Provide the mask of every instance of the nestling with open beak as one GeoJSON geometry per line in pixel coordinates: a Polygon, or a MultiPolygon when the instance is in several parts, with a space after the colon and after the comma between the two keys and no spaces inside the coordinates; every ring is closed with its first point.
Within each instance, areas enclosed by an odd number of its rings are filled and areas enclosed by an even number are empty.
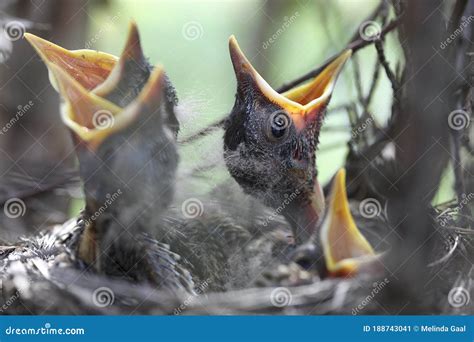
{"type": "Polygon", "coordinates": [[[346,173],[345,169],[340,169],[334,177],[329,199],[327,212],[320,229],[320,243],[322,247],[324,255],[325,269],[324,275],[333,276],[342,276],[346,277],[353,276],[361,272],[373,272],[383,271],[383,267],[379,261],[380,255],[376,255],[371,245],[359,230],[351,213],[346,191],[346,173]]]}
{"type": "MultiPolygon", "coordinates": [[[[119,58],[107,53],[88,49],[74,50],[68,50],[48,41],[29,33],[25,33],[24,37],[30,42],[47,65],[55,65],[62,69],[82,86],[89,91],[123,108],[134,100],[142,90],[151,75],[153,68],[144,55],[142,49],[138,29],[135,23],[131,22],[129,28],[128,37],[124,48],[119,58]]],[[[165,73],[165,95],[162,102],[166,108],[167,116],[165,121],[177,136],[179,125],[176,115],[175,108],[178,102],[175,90],[165,73]]],[[[57,83],[49,70],[51,84],[58,90],[57,83]]]]}
{"type": "Polygon", "coordinates": [[[164,287],[178,288],[187,282],[189,274],[170,267],[176,260],[172,252],[165,250],[143,234],[157,227],[160,215],[172,200],[174,189],[174,180],[178,159],[173,133],[164,122],[166,115],[166,107],[161,105],[164,94],[164,72],[162,67],[156,67],[137,98],[123,109],[109,101],[90,92],[61,68],[50,63],[49,68],[64,99],[61,110],[61,116],[64,123],[70,130],[76,143],[76,152],[79,160],[80,174],[83,181],[86,200],[86,207],[84,216],[87,226],[79,244],[79,255],[84,261],[94,265],[97,270],[106,274],[136,281],[144,281],[164,287]],[[97,125],[96,114],[105,115],[106,125],[97,125]]]}
{"type": "MultiPolygon", "coordinates": [[[[284,277],[278,269],[266,274],[259,281],[266,285],[269,281],[273,286],[291,286],[307,284],[313,282],[311,275],[315,270],[319,278],[336,277],[352,277],[362,275],[383,275],[384,267],[381,261],[382,253],[375,253],[373,247],[359,229],[352,215],[346,190],[346,170],[342,167],[333,178],[327,204],[327,209],[318,231],[310,240],[297,248],[293,254],[293,261],[301,267],[293,264],[284,268],[284,277]]],[[[377,246],[381,245],[379,239],[372,236],[372,242],[377,242],[377,246]]],[[[375,224],[376,229],[380,228],[380,225],[375,224]]],[[[363,224],[368,222],[360,222],[363,224]]]]}
{"type": "Polygon", "coordinates": [[[234,36],[229,41],[230,53],[237,80],[237,90],[235,104],[225,124],[224,145],[224,155],[227,167],[232,176],[246,192],[256,197],[271,207],[278,210],[291,224],[296,243],[300,244],[307,241],[316,231],[317,224],[324,210],[324,197],[317,179],[317,172],[315,164],[315,156],[321,124],[338,76],[343,66],[352,54],[350,50],[345,51],[310,82],[279,95],[256,71],[242,52],[234,36]]]}

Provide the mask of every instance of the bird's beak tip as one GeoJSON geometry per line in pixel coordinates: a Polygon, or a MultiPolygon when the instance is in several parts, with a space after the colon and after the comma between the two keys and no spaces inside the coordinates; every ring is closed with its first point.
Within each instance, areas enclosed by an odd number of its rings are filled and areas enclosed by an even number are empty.
{"type": "Polygon", "coordinates": [[[137,30],[138,28],[138,26],[136,20],[132,18],[131,20],[130,18],[129,25],[129,31],[133,30],[131,29],[137,30]]]}
{"type": "Polygon", "coordinates": [[[131,21],[129,25],[128,36],[124,50],[122,56],[123,56],[129,59],[133,59],[137,61],[141,61],[144,57],[143,52],[141,45],[139,32],[138,27],[135,21],[131,21]]]}
{"type": "Polygon", "coordinates": [[[25,33],[25,39],[31,44],[48,68],[52,65],[58,66],[65,70],[76,80],[89,90],[91,90],[101,83],[106,79],[116,62],[117,58],[106,53],[86,49],[73,51],[65,49],[49,41],[29,33],[25,33]]]}
{"type": "Polygon", "coordinates": [[[231,35],[229,39],[229,50],[232,62],[234,66],[236,73],[240,73],[242,70],[242,64],[248,62],[247,58],[246,58],[241,49],[234,35],[231,35]]]}
{"type": "Polygon", "coordinates": [[[50,60],[52,54],[56,53],[61,52],[62,48],[40,37],[30,33],[26,32],[23,36],[28,42],[37,52],[44,61],[46,62],[50,60]]]}
{"type": "Polygon", "coordinates": [[[26,32],[23,34],[23,38],[30,42],[31,42],[32,38],[34,35],[28,32],[26,32]]]}
{"type": "Polygon", "coordinates": [[[237,43],[237,39],[236,41],[235,35],[232,34],[229,38],[229,44],[230,46],[238,44],[237,43]]]}
{"type": "Polygon", "coordinates": [[[27,40],[30,44],[34,45],[36,42],[40,41],[44,40],[43,39],[31,33],[27,32],[26,31],[23,35],[23,38],[27,40]]]}

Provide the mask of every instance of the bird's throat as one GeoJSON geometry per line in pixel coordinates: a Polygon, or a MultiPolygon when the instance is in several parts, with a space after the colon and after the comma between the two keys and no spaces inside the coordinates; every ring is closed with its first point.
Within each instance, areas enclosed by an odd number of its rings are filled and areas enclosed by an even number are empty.
{"type": "Polygon", "coordinates": [[[312,192],[308,194],[302,193],[287,206],[283,212],[284,217],[288,220],[292,227],[295,243],[299,245],[309,241],[316,234],[319,221],[323,214],[325,205],[323,192],[317,180],[312,192]]]}
{"type": "Polygon", "coordinates": [[[308,204],[299,203],[295,203],[282,213],[289,222],[292,228],[294,240],[298,246],[310,240],[315,233],[319,217],[316,211],[308,204]]]}

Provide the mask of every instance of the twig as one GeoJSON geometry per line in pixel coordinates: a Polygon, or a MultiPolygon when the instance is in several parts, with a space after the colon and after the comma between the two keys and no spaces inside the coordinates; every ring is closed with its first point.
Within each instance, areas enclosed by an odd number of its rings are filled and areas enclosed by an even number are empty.
{"type": "MultiPolygon", "coordinates": [[[[322,66],[312,70],[296,79],[284,85],[277,89],[278,92],[284,92],[314,77],[317,75],[326,67],[340,55],[340,53],[333,56],[324,62],[322,66]]],[[[367,40],[359,39],[349,43],[346,47],[346,49],[352,49],[353,53],[355,53],[361,49],[375,42],[371,40],[367,40]]],[[[381,30],[380,37],[382,37],[393,30],[398,26],[400,22],[399,18],[393,20],[388,24],[381,30]]]]}
{"type": "Polygon", "coordinates": [[[354,76],[355,86],[359,102],[363,104],[364,106],[364,112],[365,110],[365,102],[363,93],[361,77],[359,61],[357,55],[353,56],[352,61],[354,76]]]}
{"type": "Polygon", "coordinates": [[[197,132],[190,135],[190,136],[186,137],[179,141],[179,143],[183,144],[187,144],[207,135],[216,129],[219,128],[224,125],[227,115],[223,118],[217,121],[202,129],[197,132]]]}
{"type": "Polygon", "coordinates": [[[369,106],[376,88],[378,82],[380,71],[380,63],[378,59],[374,68],[374,73],[372,77],[372,79],[371,86],[370,86],[368,94],[365,100],[367,106],[369,106]]]}
{"type": "Polygon", "coordinates": [[[386,59],[382,40],[376,40],[375,42],[375,46],[378,55],[379,61],[383,67],[388,78],[391,83],[394,94],[395,100],[399,101],[398,95],[399,96],[400,85],[395,75],[390,68],[390,67],[386,59]]]}
{"type": "Polygon", "coordinates": [[[453,254],[457,247],[459,243],[459,236],[458,234],[455,238],[455,240],[453,245],[450,249],[444,256],[437,260],[427,265],[428,267],[432,267],[440,264],[448,260],[453,254]]]}

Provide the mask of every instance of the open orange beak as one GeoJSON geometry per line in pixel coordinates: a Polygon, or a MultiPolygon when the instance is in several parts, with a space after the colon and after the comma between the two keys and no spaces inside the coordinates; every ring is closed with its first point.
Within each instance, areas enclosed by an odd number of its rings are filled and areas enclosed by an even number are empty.
{"type": "Polygon", "coordinates": [[[54,78],[57,82],[60,94],[65,100],[61,108],[61,116],[64,123],[73,133],[79,143],[84,144],[91,150],[96,150],[106,138],[128,127],[143,113],[149,113],[153,114],[160,106],[163,91],[164,77],[164,72],[161,66],[156,67],[147,83],[137,98],[125,108],[120,108],[111,102],[96,95],[90,92],[85,88],[76,80],[69,75],[65,70],[55,65],[51,64],[49,68],[53,74],[54,78]]]}
{"type": "MultiPolygon", "coordinates": [[[[86,89],[91,90],[100,84],[104,82],[109,75],[118,60],[115,56],[102,52],[87,49],[75,50],[67,50],[55,44],[30,33],[25,33],[24,37],[36,50],[47,66],[54,65],[62,69],[86,89]]],[[[58,90],[55,79],[50,77],[51,82],[56,90],[58,90]]]]}
{"type": "Polygon", "coordinates": [[[323,222],[320,232],[320,236],[325,259],[326,267],[330,276],[351,276],[357,274],[363,266],[377,258],[372,247],[358,229],[352,216],[350,210],[346,192],[345,176],[346,174],[345,169],[340,169],[337,173],[334,179],[330,196],[328,212],[323,222]]]}
{"type": "Polygon", "coordinates": [[[250,85],[268,100],[273,103],[277,104],[291,116],[295,124],[296,128],[300,130],[306,127],[315,120],[328,104],[335,86],[338,77],[345,63],[352,54],[352,50],[346,50],[325,68],[311,81],[281,94],[274,90],[253,67],[240,48],[234,36],[230,36],[229,45],[230,53],[237,79],[238,87],[250,85]]]}
{"type": "MultiPolygon", "coordinates": [[[[138,76],[132,74],[137,71],[137,68],[142,71],[148,64],[146,57],[144,56],[140,40],[140,37],[136,23],[132,21],[129,26],[128,36],[123,50],[108,78],[94,89],[94,93],[102,97],[112,98],[117,97],[122,99],[126,97],[133,99],[131,94],[127,94],[130,87],[125,83],[130,79],[135,80],[138,76]]],[[[119,103],[124,101],[115,101],[119,103]]]]}
{"type": "MultiPolygon", "coordinates": [[[[120,58],[103,52],[85,49],[79,50],[67,50],[53,43],[29,33],[25,33],[25,37],[36,50],[48,67],[54,65],[62,69],[88,91],[92,91],[96,94],[102,97],[106,97],[113,93],[120,86],[120,82],[126,77],[126,68],[127,64],[134,63],[138,66],[147,62],[141,47],[138,29],[135,23],[131,22],[129,26],[128,37],[123,51],[120,58]]],[[[50,80],[54,88],[58,90],[57,82],[51,75],[50,69],[50,80]]],[[[122,98],[127,94],[121,94],[122,98]]]]}

